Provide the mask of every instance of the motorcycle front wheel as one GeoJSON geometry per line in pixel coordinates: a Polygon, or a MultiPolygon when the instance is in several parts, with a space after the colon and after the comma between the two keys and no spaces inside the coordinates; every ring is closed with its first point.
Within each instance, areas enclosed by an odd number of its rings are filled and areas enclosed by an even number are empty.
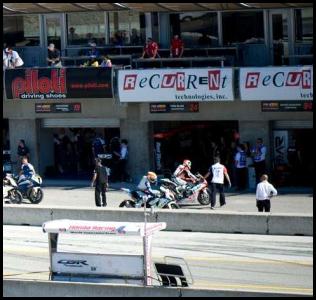
{"type": "Polygon", "coordinates": [[[210,202],[210,196],[207,190],[203,190],[205,191],[201,191],[198,196],[198,200],[197,198],[198,202],[202,205],[208,205],[210,202]]]}
{"type": "Polygon", "coordinates": [[[170,203],[164,208],[175,209],[179,209],[180,207],[178,204],[174,203],[170,203]]]}
{"type": "Polygon", "coordinates": [[[18,191],[17,190],[13,190],[10,194],[9,198],[10,202],[10,203],[15,204],[20,204],[22,202],[23,198],[22,194],[18,191]]]}
{"type": "Polygon", "coordinates": [[[32,204],[37,204],[41,202],[42,200],[44,195],[43,190],[39,188],[36,192],[31,191],[30,195],[29,196],[29,200],[30,200],[32,204]]]}

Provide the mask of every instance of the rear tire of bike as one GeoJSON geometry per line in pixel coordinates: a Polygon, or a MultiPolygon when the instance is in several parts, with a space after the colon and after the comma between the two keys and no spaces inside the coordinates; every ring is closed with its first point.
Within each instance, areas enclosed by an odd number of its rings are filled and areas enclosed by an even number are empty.
{"type": "Polygon", "coordinates": [[[29,197],[29,201],[30,200],[32,204],[37,204],[41,202],[43,198],[44,194],[42,189],[38,189],[37,193],[35,195],[31,192],[29,197]]]}
{"type": "Polygon", "coordinates": [[[208,205],[210,202],[210,196],[208,192],[209,191],[202,191],[204,192],[200,192],[198,196],[198,199],[197,199],[200,204],[203,205],[208,205]]]}
{"type": "Polygon", "coordinates": [[[18,191],[13,191],[9,198],[10,202],[10,203],[15,204],[20,204],[22,202],[23,198],[22,194],[18,191]]]}
{"type": "Polygon", "coordinates": [[[126,208],[135,208],[135,203],[129,200],[125,200],[118,206],[121,208],[125,207],[126,208]]]}

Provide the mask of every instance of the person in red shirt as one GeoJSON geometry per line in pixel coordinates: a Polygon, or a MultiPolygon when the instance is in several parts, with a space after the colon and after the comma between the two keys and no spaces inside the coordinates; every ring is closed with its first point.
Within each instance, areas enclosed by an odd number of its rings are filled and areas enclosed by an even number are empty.
{"type": "Polygon", "coordinates": [[[170,57],[182,57],[184,49],[184,45],[183,41],[179,38],[179,35],[174,35],[173,39],[171,40],[170,51],[170,57]]]}
{"type": "Polygon", "coordinates": [[[158,54],[158,44],[151,39],[153,38],[148,38],[141,58],[144,58],[145,56],[149,58],[156,58],[156,57],[158,54]]]}

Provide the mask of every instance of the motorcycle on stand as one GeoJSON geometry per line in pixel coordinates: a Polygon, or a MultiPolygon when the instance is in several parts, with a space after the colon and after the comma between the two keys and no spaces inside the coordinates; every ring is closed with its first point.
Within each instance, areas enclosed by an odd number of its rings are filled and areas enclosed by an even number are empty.
{"type": "Polygon", "coordinates": [[[174,177],[171,177],[171,179],[164,178],[160,180],[162,187],[169,189],[174,194],[175,200],[178,205],[187,204],[196,204],[198,203],[202,205],[208,205],[210,202],[210,195],[208,191],[208,184],[204,177],[198,173],[194,176],[196,176],[198,180],[194,183],[188,183],[184,191],[181,191],[181,184],[177,183],[174,177]]]}
{"type": "Polygon", "coordinates": [[[42,188],[41,189],[42,180],[41,176],[40,176],[36,174],[29,178],[26,177],[19,180],[19,176],[17,176],[13,177],[17,183],[18,187],[18,189],[24,198],[27,198],[33,204],[37,204],[41,202],[43,198],[44,194],[42,188]]]}
{"type": "Polygon", "coordinates": [[[13,179],[12,174],[8,173],[5,176],[4,180],[3,178],[3,200],[4,200],[8,199],[10,204],[19,204],[22,202],[23,198],[23,197],[19,190],[18,191],[18,186],[15,180],[13,179]]]}
{"type": "Polygon", "coordinates": [[[176,202],[173,193],[168,189],[161,186],[159,191],[157,191],[157,195],[153,196],[149,196],[143,192],[138,190],[133,190],[122,188],[120,189],[127,193],[132,199],[125,200],[120,203],[119,207],[135,208],[139,208],[144,207],[145,198],[146,200],[147,198],[146,205],[147,208],[161,208],[176,209],[180,208],[176,202]]]}

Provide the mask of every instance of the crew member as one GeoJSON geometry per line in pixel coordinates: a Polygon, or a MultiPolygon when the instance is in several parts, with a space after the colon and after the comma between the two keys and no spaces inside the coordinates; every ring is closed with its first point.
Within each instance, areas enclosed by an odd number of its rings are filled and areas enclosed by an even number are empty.
{"type": "Polygon", "coordinates": [[[242,144],[237,147],[237,152],[235,156],[236,177],[237,186],[238,190],[243,190],[246,188],[247,184],[247,156],[245,150],[245,146],[242,144]]]}
{"type": "Polygon", "coordinates": [[[263,145],[263,141],[262,138],[258,138],[256,142],[256,146],[253,148],[251,152],[253,156],[254,165],[256,177],[256,183],[259,183],[260,179],[260,178],[265,172],[265,164],[266,150],[267,152],[266,146],[263,145]]]}
{"type": "Polygon", "coordinates": [[[95,182],[96,182],[95,189],[95,202],[97,207],[103,207],[107,206],[106,197],[106,191],[108,187],[108,176],[106,167],[102,165],[102,160],[98,158],[94,161],[96,161],[96,166],[94,172],[93,179],[92,177],[91,187],[93,187],[95,182]]]}
{"type": "Polygon", "coordinates": [[[210,167],[208,173],[203,177],[206,179],[211,175],[212,175],[211,184],[211,209],[215,209],[216,197],[216,191],[218,190],[220,194],[220,206],[222,206],[226,204],[224,191],[224,175],[229,183],[229,187],[231,187],[231,182],[226,168],[224,165],[220,164],[220,159],[221,158],[217,157],[214,159],[215,163],[210,167]]]}
{"type": "Polygon", "coordinates": [[[270,198],[277,195],[277,191],[273,186],[273,185],[268,182],[268,176],[265,174],[263,174],[260,179],[262,181],[257,185],[256,194],[256,205],[258,209],[258,212],[270,212],[271,205],[270,201],[270,198]]]}

